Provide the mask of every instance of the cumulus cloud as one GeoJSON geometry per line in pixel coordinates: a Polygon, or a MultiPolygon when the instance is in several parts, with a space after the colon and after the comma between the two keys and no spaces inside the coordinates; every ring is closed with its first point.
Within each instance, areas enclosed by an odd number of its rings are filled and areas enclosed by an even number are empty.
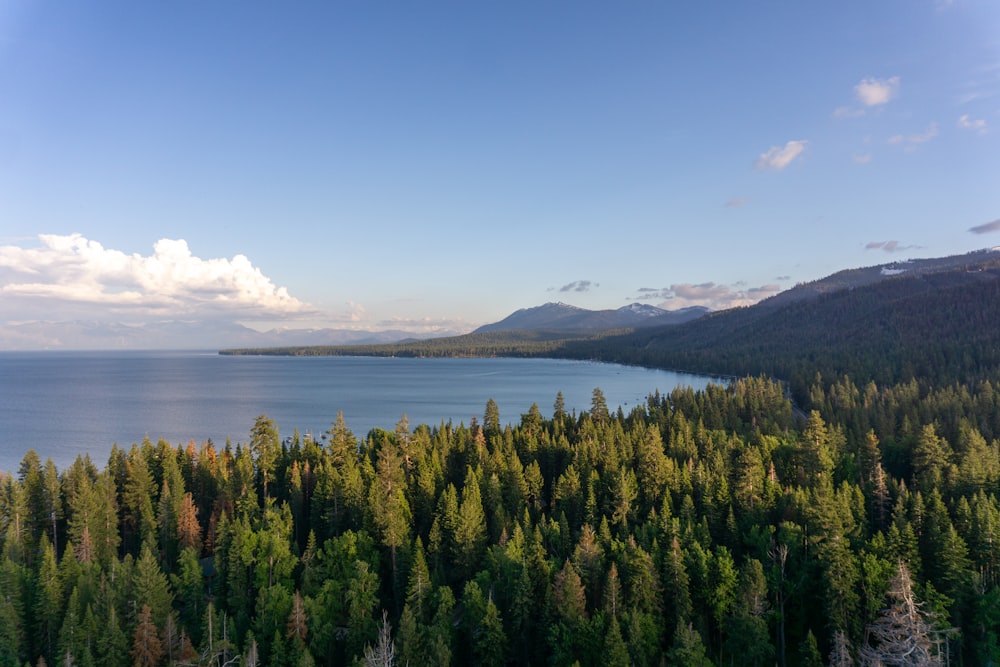
{"type": "Polygon", "coordinates": [[[593,288],[599,287],[599,283],[595,283],[588,280],[578,280],[562,286],[557,290],[561,293],[572,292],[576,292],[580,293],[589,291],[593,288]]]}
{"type": "Polygon", "coordinates": [[[730,208],[738,208],[742,207],[748,203],[749,199],[745,197],[735,197],[730,199],[725,203],[725,207],[730,208]]]}
{"type": "Polygon", "coordinates": [[[852,161],[858,164],[868,164],[872,159],[872,153],[864,153],[862,154],[856,153],[852,155],[852,161]]]}
{"type": "Polygon", "coordinates": [[[897,76],[886,79],[881,79],[870,77],[863,79],[854,86],[855,97],[861,105],[860,107],[852,106],[842,106],[835,109],[832,114],[833,118],[842,119],[857,118],[866,115],[867,108],[878,107],[886,104],[898,95],[900,84],[900,78],[897,76]]]}
{"type": "Polygon", "coordinates": [[[998,219],[993,221],[974,226],[968,229],[969,232],[977,234],[991,233],[992,232],[1000,231],[1000,219],[998,219]]]}
{"type": "Polygon", "coordinates": [[[913,245],[903,245],[895,240],[888,241],[872,241],[865,244],[865,250],[880,249],[888,253],[899,252],[914,249],[919,249],[921,246],[913,245]]]}
{"type": "Polygon", "coordinates": [[[647,287],[638,289],[640,299],[661,299],[660,307],[667,309],[677,309],[694,306],[702,306],[715,310],[719,310],[742,306],[748,306],[782,291],[781,285],[773,284],[751,287],[740,284],[727,286],[711,282],[697,284],[685,283],[674,284],[669,287],[657,289],[647,287]]]}
{"type": "Polygon", "coordinates": [[[971,119],[968,114],[964,114],[957,120],[957,126],[960,128],[975,131],[981,134],[986,134],[988,131],[986,120],[982,119],[971,119]]]}
{"type": "Polygon", "coordinates": [[[884,105],[897,96],[900,85],[900,78],[897,76],[886,79],[878,79],[873,77],[865,78],[854,87],[855,94],[858,100],[864,105],[870,107],[884,105]]]}
{"type": "Polygon", "coordinates": [[[289,294],[286,288],[278,287],[243,255],[226,258],[202,259],[194,256],[184,240],[162,239],[154,243],[152,255],[129,254],[108,248],[79,234],[64,235],[42,234],[38,236],[39,246],[28,248],[17,245],[0,245],[0,294],[10,303],[16,301],[21,307],[45,304],[67,306],[90,313],[110,313],[177,317],[229,315],[245,319],[281,317],[309,312],[310,307],[289,294]]]}
{"type": "Polygon", "coordinates": [[[782,170],[786,167],[804,151],[808,142],[803,140],[793,140],[787,142],[784,147],[773,146],[766,152],[761,154],[754,163],[755,168],[759,170],[767,170],[772,169],[778,171],[782,170]]]}
{"type": "Polygon", "coordinates": [[[347,319],[352,322],[359,322],[365,319],[366,311],[363,305],[351,301],[347,301],[345,305],[347,306],[347,319]]]}
{"type": "Polygon", "coordinates": [[[902,145],[904,150],[911,151],[915,150],[918,145],[925,143],[936,137],[938,132],[936,123],[932,123],[923,133],[908,135],[899,134],[891,137],[886,142],[893,145],[902,145]]]}

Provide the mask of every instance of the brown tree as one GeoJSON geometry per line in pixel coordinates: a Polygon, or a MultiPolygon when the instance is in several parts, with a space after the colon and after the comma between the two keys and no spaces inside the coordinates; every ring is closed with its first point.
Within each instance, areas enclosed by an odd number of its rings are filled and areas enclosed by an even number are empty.
{"type": "Polygon", "coordinates": [[[177,521],[177,535],[179,550],[191,547],[200,553],[202,545],[201,528],[198,518],[198,510],[191,492],[186,492],[182,499],[180,512],[177,521]]]}
{"type": "Polygon", "coordinates": [[[163,657],[164,651],[157,629],[152,620],[152,614],[149,605],[144,604],[138,618],[138,624],[133,635],[133,645],[130,652],[133,657],[135,667],[153,667],[159,664],[163,657]]]}

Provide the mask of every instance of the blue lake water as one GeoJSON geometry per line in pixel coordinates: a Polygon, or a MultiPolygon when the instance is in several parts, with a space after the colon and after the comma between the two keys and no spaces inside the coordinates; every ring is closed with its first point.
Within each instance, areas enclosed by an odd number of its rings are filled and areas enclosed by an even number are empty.
{"type": "Polygon", "coordinates": [[[537,359],[418,359],[351,357],[273,357],[231,356],[186,351],[176,352],[0,352],[0,470],[16,472],[25,452],[33,448],[43,461],[50,456],[61,472],[81,453],[88,453],[100,469],[105,465],[113,442],[126,448],[148,436],[155,442],[162,438],[174,445],[211,440],[217,444],[245,442],[257,415],[266,414],[275,421],[283,438],[297,430],[318,436],[328,429],[341,409],[348,427],[360,438],[375,426],[392,430],[405,412],[412,428],[421,423],[436,426],[448,421],[468,424],[472,416],[481,420],[488,399],[497,401],[502,423],[517,423],[535,402],[544,416],[551,416],[557,392],[562,392],[567,412],[590,410],[593,388],[600,387],[612,412],[620,405],[627,412],[656,390],[665,393],[680,385],[701,389],[712,380],[708,377],[593,362],[537,359]]]}

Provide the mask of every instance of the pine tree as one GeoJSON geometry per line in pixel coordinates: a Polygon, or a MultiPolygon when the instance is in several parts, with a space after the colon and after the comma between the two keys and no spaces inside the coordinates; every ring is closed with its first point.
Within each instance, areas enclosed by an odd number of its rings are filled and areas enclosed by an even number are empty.
{"type": "Polygon", "coordinates": [[[173,598],[166,575],[162,571],[149,544],[144,544],[140,558],[136,562],[132,585],[133,589],[133,597],[136,607],[142,605],[150,610],[152,622],[159,627],[163,625],[172,606],[173,598]]]}
{"type": "Polygon", "coordinates": [[[19,655],[23,650],[27,654],[22,619],[23,607],[22,603],[21,586],[22,571],[18,566],[5,557],[0,563],[0,590],[5,591],[0,596],[0,664],[4,667],[17,667],[19,655]]]}
{"type": "Polygon", "coordinates": [[[460,573],[467,578],[478,569],[485,547],[487,538],[485,516],[476,473],[469,467],[467,471],[462,493],[454,536],[456,555],[456,565],[460,573]]]}
{"type": "Polygon", "coordinates": [[[269,484],[273,479],[279,457],[281,453],[281,446],[277,428],[274,422],[264,414],[260,414],[257,418],[250,434],[249,446],[255,460],[256,466],[262,480],[264,498],[269,497],[269,484]]]}
{"type": "Polygon", "coordinates": [[[473,649],[473,653],[479,665],[502,667],[505,663],[507,638],[504,632],[502,620],[498,608],[490,597],[487,601],[485,611],[475,635],[475,643],[473,649]]]}
{"type": "Polygon", "coordinates": [[[587,618],[585,590],[580,578],[571,562],[567,558],[562,569],[555,576],[552,586],[552,594],[556,613],[571,626],[576,626],[587,618]]]}
{"type": "Polygon", "coordinates": [[[800,644],[799,649],[799,662],[802,667],[823,667],[823,664],[817,641],[811,629],[810,629],[806,636],[800,644]]]}
{"type": "Polygon", "coordinates": [[[675,630],[673,645],[667,655],[668,664],[678,667],[713,667],[713,662],[706,656],[706,648],[698,631],[690,624],[679,624],[675,630]]]}
{"type": "Polygon", "coordinates": [[[603,392],[600,388],[594,388],[592,393],[591,410],[591,418],[596,422],[606,422],[610,418],[607,402],[603,392]]]}
{"type": "Polygon", "coordinates": [[[63,609],[63,587],[54,550],[46,535],[42,535],[40,546],[40,564],[38,573],[34,608],[35,628],[34,635],[36,652],[43,654],[55,663],[56,647],[63,609]]]}
{"type": "Polygon", "coordinates": [[[421,539],[418,535],[414,541],[414,555],[408,579],[406,594],[406,603],[412,606],[412,611],[416,618],[421,622],[425,621],[426,603],[432,591],[432,587],[429,570],[425,558],[421,539]]]}
{"type": "Polygon", "coordinates": [[[397,550],[409,542],[409,532],[412,519],[410,508],[407,499],[402,457],[396,445],[386,436],[378,448],[376,468],[376,478],[369,491],[369,502],[375,527],[384,546],[389,549],[392,575],[395,584],[397,573],[397,550]]]}
{"type": "Polygon", "coordinates": [[[491,398],[486,402],[483,424],[483,430],[488,439],[501,433],[499,408],[495,400],[491,398]]]}
{"type": "Polygon", "coordinates": [[[183,549],[179,559],[178,574],[171,576],[172,584],[177,596],[180,600],[180,617],[182,625],[190,631],[195,643],[199,643],[201,638],[199,625],[204,613],[206,601],[203,572],[195,549],[189,546],[183,549]]]}
{"type": "Polygon", "coordinates": [[[104,625],[96,643],[96,659],[97,663],[106,667],[124,667],[128,664],[129,648],[128,635],[120,622],[117,612],[112,605],[104,619],[104,625]]]}
{"type": "Polygon", "coordinates": [[[617,619],[613,615],[610,619],[604,640],[603,652],[601,656],[601,663],[609,667],[629,667],[631,664],[631,658],[628,652],[628,648],[623,639],[620,627],[617,619]]]}
{"type": "MultiPolygon", "coordinates": [[[[151,548],[156,548],[157,544],[156,536],[157,532],[156,519],[152,501],[156,495],[154,479],[149,469],[145,454],[134,444],[125,462],[126,474],[123,498],[126,533],[126,548],[129,553],[137,554],[141,546],[147,545],[151,548]]],[[[147,438],[143,444],[151,447],[147,438]]]]}

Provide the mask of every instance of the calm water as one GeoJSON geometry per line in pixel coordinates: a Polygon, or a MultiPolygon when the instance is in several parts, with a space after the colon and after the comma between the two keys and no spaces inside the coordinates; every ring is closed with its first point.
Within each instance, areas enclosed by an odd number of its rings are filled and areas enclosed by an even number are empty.
{"type": "Polygon", "coordinates": [[[654,391],[667,392],[680,384],[702,389],[711,379],[700,376],[589,362],[529,359],[416,359],[349,357],[314,358],[221,356],[213,352],[9,352],[0,354],[0,470],[16,472],[26,450],[34,449],[43,461],[50,456],[61,471],[81,453],[89,452],[97,467],[104,467],[113,442],[127,447],[148,435],[155,443],[160,437],[175,445],[194,440],[199,444],[210,438],[217,444],[245,442],[256,417],[264,412],[275,421],[283,438],[291,435],[296,427],[302,433],[323,434],[342,409],[348,427],[360,437],[376,426],[391,430],[405,412],[412,427],[423,422],[433,426],[449,420],[468,424],[471,416],[481,420],[487,400],[493,398],[498,403],[502,423],[515,422],[536,402],[544,416],[550,416],[557,392],[562,391],[567,411],[589,410],[594,387],[601,388],[612,411],[620,405],[627,411],[654,391]]]}

